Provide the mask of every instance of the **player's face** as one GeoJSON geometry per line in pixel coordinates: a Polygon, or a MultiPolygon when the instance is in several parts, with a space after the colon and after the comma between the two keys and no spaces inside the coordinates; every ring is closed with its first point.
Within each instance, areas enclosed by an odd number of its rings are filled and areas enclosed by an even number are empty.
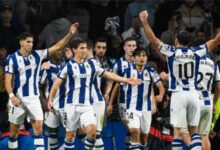
{"type": "Polygon", "coordinates": [[[54,59],[57,60],[61,60],[62,58],[62,51],[60,50],[58,51],[54,54],[54,59]]]}
{"type": "Polygon", "coordinates": [[[32,50],[33,46],[33,38],[32,37],[28,37],[25,39],[20,41],[20,44],[21,48],[25,50],[26,51],[30,52],[32,50]]]}
{"type": "Polygon", "coordinates": [[[135,59],[135,64],[139,66],[144,66],[147,62],[148,56],[147,58],[146,52],[142,52],[138,55],[136,55],[134,59],[135,59]]]}
{"type": "Polygon", "coordinates": [[[65,48],[65,55],[68,60],[72,58],[73,58],[73,54],[70,48],[65,48]]]}
{"type": "Polygon", "coordinates": [[[107,49],[107,45],[106,42],[97,42],[95,46],[95,50],[94,48],[96,55],[97,56],[100,58],[103,58],[105,55],[107,49]]]}
{"type": "Polygon", "coordinates": [[[124,49],[126,54],[130,56],[132,56],[134,51],[135,50],[137,46],[136,41],[127,41],[124,45],[124,49]]]}
{"type": "Polygon", "coordinates": [[[79,45],[74,51],[75,58],[76,57],[78,57],[78,59],[84,59],[84,61],[87,57],[87,50],[88,52],[87,48],[87,44],[86,43],[83,43],[79,44],[79,45]]]}

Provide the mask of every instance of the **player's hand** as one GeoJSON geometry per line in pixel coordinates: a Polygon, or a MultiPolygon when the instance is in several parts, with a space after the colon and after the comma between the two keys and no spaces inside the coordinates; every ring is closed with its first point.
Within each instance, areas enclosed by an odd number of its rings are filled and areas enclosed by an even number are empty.
{"type": "Polygon", "coordinates": [[[53,107],[53,103],[52,100],[49,99],[48,102],[47,106],[49,111],[52,111],[53,107]]]}
{"type": "Polygon", "coordinates": [[[76,32],[78,27],[79,27],[79,23],[77,22],[73,24],[72,24],[70,28],[70,33],[73,34],[76,32]]]}
{"type": "Polygon", "coordinates": [[[108,116],[110,116],[112,112],[113,108],[113,105],[112,104],[108,104],[106,111],[107,111],[108,116]]]}
{"type": "Polygon", "coordinates": [[[168,74],[167,73],[163,71],[164,72],[159,73],[161,74],[159,75],[162,80],[168,80],[168,74]]]}
{"type": "Polygon", "coordinates": [[[48,104],[47,99],[43,98],[40,98],[42,107],[42,109],[46,112],[50,111],[48,109],[48,104]]]}
{"type": "Polygon", "coordinates": [[[51,67],[51,64],[46,62],[44,62],[41,66],[42,69],[47,70],[51,67]]]}
{"type": "Polygon", "coordinates": [[[139,18],[141,21],[142,22],[146,22],[148,17],[148,12],[145,10],[139,13],[139,18]]]}
{"type": "Polygon", "coordinates": [[[109,101],[110,98],[108,94],[104,94],[104,98],[106,102],[110,102],[109,101]]]}
{"type": "Polygon", "coordinates": [[[20,101],[16,96],[12,96],[14,97],[11,97],[11,101],[12,103],[15,107],[19,107],[20,103],[20,101]]]}
{"type": "Polygon", "coordinates": [[[164,96],[159,95],[155,96],[154,97],[155,101],[160,103],[161,101],[162,103],[163,97],[164,96]]]}
{"type": "Polygon", "coordinates": [[[137,85],[141,84],[142,81],[141,80],[134,77],[127,79],[127,82],[125,83],[133,85],[137,85]]]}

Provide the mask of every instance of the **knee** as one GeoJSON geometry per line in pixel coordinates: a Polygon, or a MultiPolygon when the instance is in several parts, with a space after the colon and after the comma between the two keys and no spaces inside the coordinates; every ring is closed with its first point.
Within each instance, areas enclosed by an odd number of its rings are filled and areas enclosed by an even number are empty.
{"type": "Polygon", "coordinates": [[[90,126],[86,127],[87,137],[89,137],[91,139],[95,139],[96,137],[96,126],[94,125],[88,125],[90,126]]]}

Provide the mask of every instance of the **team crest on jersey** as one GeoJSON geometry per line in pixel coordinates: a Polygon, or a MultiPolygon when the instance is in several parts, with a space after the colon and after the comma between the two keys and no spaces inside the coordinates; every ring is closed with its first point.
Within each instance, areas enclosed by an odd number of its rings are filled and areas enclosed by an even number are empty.
{"type": "Polygon", "coordinates": [[[29,60],[32,60],[33,59],[31,55],[29,55],[29,60]]]}
{"type": "Polygon", "coordinates": [[[86,68],[89,68],[89,65],[87,63],[86,68]]]}
{"type": "Polygon", "coordinates": [[[147,71],[144,75],[146,78],[148,75],[147,71]]]}

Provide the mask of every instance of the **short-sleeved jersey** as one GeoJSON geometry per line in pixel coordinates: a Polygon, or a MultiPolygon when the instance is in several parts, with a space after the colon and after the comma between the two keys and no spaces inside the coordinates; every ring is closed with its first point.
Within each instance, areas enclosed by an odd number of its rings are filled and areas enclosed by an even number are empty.
{"type": "MultiPolygon", "coordinates": [[[[91,103],[94,104],[104,100],[104,99],[101,92],[101,77],[97,76],[95,76],[92,84],[92,91],[91,89],[92,94],[91,92],[92,96],[91,103]]],[[[94,68],[95,67],[94,64],[99,65],[97,66],[101,67],[99,62],[94,58],[92,58],[88,60],[89,64],[94,68]]]]}
{"type": "Polygon", "coordinates": [[[146,65],[143,71],[138,71],[136,68],[135,64],[132,65],[134,66],[132,66],[127,69],[126,70],[124,76],[130,78],[130,77],[134,77],[138,79],[142,80],[142,83],[138,85],[127,85],[129,84],[124,85],[126,102],[126,109],[131,109],[140,110],[138,111],[146,110],[150,111],[151,110],[152,100],[152,95],[153,85],[160,81],[159,75],[158,74],[155,70],[155,69],[146,65]]]}
{"type": "MultiPolygon", "coordinates": [[[[210,100],[210,97],[212,88],[213,82],[220,82],[220,75],[218,66],[210,59],[206,57],[202,58],[201,58],[199,65],[198,80],[197,79],[198,85],[198,90],[201,91],[202,94],[205,99],[210,100]]],[[[208,100],[207,102],[209,103],[208,100]]]]}
{"type": "Polygon", "coordinates": [[[207,54],[207,48],[206,44],[202,45],[199,46],[192,49],[188,48],[176,48],[172,46],[164,44],[162,44],[160,51],[163,54],[167,56],[168,67],[169,71],[169,90],[172,91],[183,91],[196,90],[197,88],[197,84],[196,84],[200,58],[207,54]]]}
{"type": "Polygon", "coordinates": [[[13,54],[8,57],[5,63],[5,73],[8,74],[13,74],[14,80],[13,91],[15,95],[19,98],[26,97],[32,97],[39,96],[39,90],[38,86],[39,80],[39,76],[40,66],[42,59],[47,58],[48,54],[48,50],[46,49],[44,50],[32,50],[29,55],[25,57],[21,55],[20,50],[18,50],[13,54]]]}
{"type": "MultiPolygon", "coordinates": [[[[130,62],[125,59],[125,56],[122,57],[116,61],[111,70],[112,70],[112,72],[119,75],[119,76],[123,76],[124,73],[126,69],[133,65],[134,62],[132,61],[130,62]]],[[[121,103],[125,103],[125,95],[124,91],[123,86],[121,83],[120,85],[118,97],[118,102],[121,103]]]]}
{"type": "MultiPolygon", "coordinates": [[[[48,99],[50,91],[55,80],[56,79],[59,72],[62,68],[63,66],[64,68],[65,63],[60,64],[62,65],[57,65],[53,64],[49,61],[46,63],[48,63],[52,66],[50,68],[45,70],[41,70],[40,75],[40,84],[44,84],[45,86],[45,95],[48,99]]],[[[53,104],[53,108],[58,109],[62,109],[64,106],[65,90],[65,83],[63,82],[59,88],[55,96],[54,95],[53,104]]]]}
{"type": "Polygon", "coordinates": [[[91,94],[92,84],[95,76],[99,76],[101,77],[104,73],[104,69],[100,68],[97,64],[93,63],[90,63],[87,61],[84,62],[79,64],[80,63],[75,62],[74,59],[71,59],[62,70],[59,74],[58,77],[66,81],[65,84],[66,89],[65,98],[65,106],[66,104],[75,105],[91,105],[91,98],[92,98],[91,94]]]}

